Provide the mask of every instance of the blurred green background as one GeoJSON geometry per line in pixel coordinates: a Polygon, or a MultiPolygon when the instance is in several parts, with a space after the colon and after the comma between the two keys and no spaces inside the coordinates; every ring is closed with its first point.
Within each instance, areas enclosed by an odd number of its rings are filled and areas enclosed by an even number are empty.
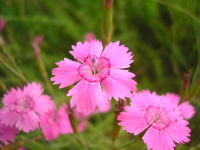
{"type": "MultiPolygon", "coordinates": [[[[200,0],[114,0],[113,34],[112,41],[120,40],[122,44],[125,44],[134,54],[135,61],[132,65],[131,69],[136,75],[135,79],[138,83],[138,89],[149,89],[158,93],[173,92],[179,92],[182,81],[183,73],[190,70],[191,74],[191,87],[189,90],[199,88],[199,83],[197,83],[200,73],[200,0]]],[[[77,41],[83,41],[85,32],[93,32],[101,41],[101,25],[103,8],[101,0],[5,0],[0,0],[0,18],[5,20],[6,24],[4,29],[0,34],[6,43],[7,49],[13,56],[19,66],[29,81],[37,81],[45,84],[38,68],[32,48],[32,43],[35,36],[44,35],[44,41],[41,45],[41,53],[49,75],[51,77],[51,69],[55,67],[55,62],[59,61],[65,57],[73,59],[68,52],[77,41]]],[[[82,134],[93,150],[105,150],[110,149],[111,140],[109,139],[111,130],[113,118],[113,109],[111,113],[105,114],[99,114],[91,117],[87,130],[82,134]]],[[[54,141],[49,143],[42,141],[33,142],[25,146],[27,149],[34,150],[38,149],[59,150],[80,150],[84,148],[76,141],[74,134],[60,137],[54,141]]],[[[191,120],[192,136],[192,141],[188,144],[179,147],[176,149],[185,150],[200,150],[200,133],[199,120],[200,115],[198,111],[199,105],[199,94],[197,91],[195,96],[190,97],[197,110],[196,116],[191,120]]],[[[0,81],[9,88],[23,83],[6,67],[1,62],[0,67],[0,81]]],[[[67,99],[65,96],[65,89],[58,90],[58,86],[54,86],[55,93],[54,98],[58,104],[67,99]]],[[[131,138],[131,135],[122,131],[117,142],[119,145],[127,142],[131,138]]],[[[145,145],[141,142],[137,142],[121,149],[134,149],[141,150],[146,149],[145,145]]],[[[34,132],[30,134],[18,136],[18,140],[32,137],[38,133],[34,132]]],[[[4,56],[2,62],[6,62],[12,67],[6,56],[4,56]]],[[[0,47],[0,53],[4,53],[0,47]]],[[[0,94],[3,95],[2,89],[0,94]]]]}

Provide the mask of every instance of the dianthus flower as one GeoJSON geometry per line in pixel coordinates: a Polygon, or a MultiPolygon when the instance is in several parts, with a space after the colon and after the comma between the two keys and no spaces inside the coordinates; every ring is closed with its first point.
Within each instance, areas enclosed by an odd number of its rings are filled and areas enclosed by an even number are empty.
{"type": "Polygon", "coordinates": [[[1,111],[0,114],[1,123],[7,126],[14,126],[20,130],[22,130],[25,132],[29,132],[34,130],[39,127],[39,114],[41,114],[47,111],[51,108],[53,107],[53,103],[51,99],[48,95],[43,95],[43,90],[41,84],[33,82],[27,85],[22,88],[19,88],[19,87],[15,89],[13,88],[5,94],[3,98],[3,102],[4,106],[1,111]]]}
{"type": "Polygon", "coordinates": [[[64,134],[71,133],[73,132],[68,115],[66,111],[64,106],[61,106],[57,111],[54,109],[52,109],[45,113],[40,116],[40,125],[45,138],[47,141],[51,141],[58,137],[60,134],[64,134]]]}
{"type": "Polygon", "coordinates": [[[144,144],[145,142],[149,150],[174,150],[175,143],[180,143],[189,142],[190,130],[187,126],[189,121],[184,120],[178,107],[173,103],[165,97],[159,96],[155,93],[152,93],[148,91],[142,91],[138,93],[134,93],[130,106],[125,107],[125,112],[122,112],[118,117],[120,127],[121,126],[128,132],[132,133],[135,135],[137,135],[144,131],[146,132],[143,137],[144,144]]]}
{"type": "Polygon", "coordinates": [[[18,130],[16,128],[8,126],[6,126],[0,123],[0,142],[2,142],[4,144],[8,144],[10,142],[14,141],[17,133],[18,133],[18,130]]]}
{"type": "Polygon", "coordinates": [[[95,111],[96,107],[100,108],[104,106],[107,101],[113,97],[117,100],[120,98],[131,97],[131,92],[136,90],[136,82],[132,79],[135,75],[129,72],[126,68],[129,68],[131,63],[133,62],[132,57],[132,53],[128,52],[128,48],[118,42],[111,43],[107,45],[103,52],[103,47],[101,42],[97,40],[93,40],[89,42],[87,41],[83,43],[78,42],[76,46],[72,46],[72,51],[69,51],[78,62],[73,61],[66,58],[60,62],[56,63],[58,67],[52,70],[52,74],[55,76],[50,79],[56,84],[60,84],[60,88],[66,87],[78,82],[68,93],[67,96],[72,96],[71,101],[71,106],[77,108],[77,111],[82,112],[88,114],[95,111]]]}
{"type": "Polygon", "coordinates": [[[166,93],[168,94],[164,95],[164,97],[174,103],[180,110],[181,114],[184,119],[190,119],[194,116],[195,112],[195,108],[189,103],[189,101],[184,102],[180,104],[180,96],[174,93],[166,93]]]}

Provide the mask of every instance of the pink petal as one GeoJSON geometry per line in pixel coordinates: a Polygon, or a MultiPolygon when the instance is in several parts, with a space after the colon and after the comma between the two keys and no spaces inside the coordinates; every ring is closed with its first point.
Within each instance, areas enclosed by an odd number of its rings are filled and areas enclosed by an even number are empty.
{"type": "Polygon", "coordinates": [[[85,114],[88,114],[94,111],[96,107],[97,106],[104,105],[105,103],[105,99],[103,96],[103,94],[99,83],[90,83],[86,81],[80,81],[77,85],[72,88],[67,95],[68,96],[72,96],[71,102],[71,106],[73,107],[76,106],[77,110],[77,111],[81,112],[85,114]]]}
{"type": "Polygon", "coordinates": [[[11,141],[14,141],[17,133],[18,133],[17,129],[13,127],[7,126],[3,126],[5,125],[0,124],[0,141],[5,144],[8,144],[10,140],[11,141]]]}
{"type": "Polygon", "coordinates": [[[87,41],[83,43],[82,42],[78,42],[76,46],[72,46],[72,51],[70,51],[70,54],[74,56],[74,58],[83,63],[86,56],[87,57],[89,55],[94,55],[98,57],[99,57],[103,49],[102,43],[100,41],[96,40],[93,40],[89,42],[87,41]]]}
{"type": "Polygon", "coordinates": [[[131,105],[135,106],[143,110],[145,110],[147,107],[152,106],[160,107],[160,102],[161,102],[160,98],[156,93],[152,93],[148,90],[143,90],[137,93],[133,93],[133,96],[131,98],[131,105]]]}
{"type": "Polygon", "coordinates": [[[39,126],[39,118],[37,114],[33,112],[28,112],[27,114],[23,114],[19,116],[21,117],[17,120],[16,124],[16,128],[20,129],[18,130],[23,130],[24,132],[29,133],[31,131],[33,131],[39,127],[38,124],[39,126]]]}
{"type": "Polygon", "coordinates": [[[47,111],[49,112],[44,113],[41,115],[40,116],[40,126],[43,134],[45,138],[45,140],[50,141],[55,140],[53,139],[57,138],[60,133],[59,131],[59,127],[55,121],[54,123],[54,119],[53,121],[52,117],[56,117],[56,118],[58,117],[54,115],[56,114],[54,110],[53,109],[51,110],[47,111]]]}
{"type": "Polygon", "coordinates": [[[120,45],[120,42],[118,41],[113,43],[112,42],[110,43],[106,46],[104,51],[103,52],[102,56],[103,56],[110,59],[111,63],[111,68],[129,68],[131,63],[134,61],[132,59],[133,57],[131,52],[128,52],[128,48],[123,45],[120,45]]]}
{"type": "Polygon", "coordinates": [[[66,58],[64,60],[57,63],[58,67],[53,69],[52,72],[52,74],[55,76],[51,78],[51,81],[54,81],[54,84],[60,84],[60,88],[66,87],[72,84],[73,84],[81,79],[77,70],[80,65],[79,63],[72,61],[66,58]]]}
{"type": "Polygon", "coordinates": [[[14,125],[19,118],[20,117],[19,114],[16,113],[16,112],[9,109],[5,107],[1,109],[0,113],[0,117],[1,123],[7,126],[14,126],[14,125]]]}
{"type": "Polygon", "coordinates": [[[171,138],[166,132],[160,131],[152,127],[150,127],[147,131],[143,137],[144,143],[146,143],[149,150],[151,149],[154,150],[174,150],[175,145],[173,141],[173,139],[171,139],[171,138]]]}
{"type": "Polygon", "coordinates": [[[8,106],[8,107],[12,106],[15,102],[15,98],[16,100],[19,96],[20,98],[22,94],[23,96],[23,91],[19,88],[16,89],[12,88],[10,90],[6,92],[6,95],[5,93],[2,100],[4,105],[4,106],[8,106]]]}
{"type": "Polygon", "coordinates": [[[126,97],[131,97],[131,90],[132,92],[136,91],[136,82],[130,78],[134,76],[135,75],[131,73],[126,70],[112,69],[111,70],[110,77],[103,80],[102,83],[103,88],[105,91],[109,99],[111,99],[111,97],[114,97],[117,101],[120,98],[124,99],[126,97]]]}
{"type": "Polygon", "coordinates": [[[51,100],[51,97],[47,95],[42,95],[38,97],[35,103],[34,111],[40,114],[48,111],[49,110],[53,109],[55,108],[55,104],[53,100],[51,100]]]}
{"type": "Polygon", "coordinates": [[[79,132],[83,132],[86,128],[87,124],[87,122],[88,121],[84,120],[80,122],[78,126],[78,130],[79,132]]]}
{"type": "Polygon", "coordinates": [[[195,109],[189,102],[185,102],[179,105],[179,106],[181,113],[183,117],[183,118],[187,119],[191,119],[194,115],[195,113],[195,109]]]}
{"type": "Polygon", "coordinates": [[[24,95],[28,95],[33,97],[37,97],[41,95],[43,93],[43,89],[41,84],[39,83],[33,82],[29,84],[25,86],[24,85],[23,91],[24,95]]]}
{"type": "Polygon", "coordinates": [[[187,121],[180,119],[168,128],[167,127],[166,131],[170,136],[176,143],[180,143],[189,142],[189,138],[188,137],[190,136],[190,132],[191,130],[187,127],[188,123],[187,121]]]}
{"type": "Polygon", "coordinates": [[[118,117],[119,122],[120,120],[119,125],[124,127],[122,128],[128,132],[132,133],[136,135],[140,133],[148,127],[148,124],[145,122],[144,117],[144,113],[134,108],[128,107],[126,107],[126,112],[121,112],[119,116],[118,117]],[[131,111],[128,110],[132,109],[131,110],[131,111]]]}
{"type": "Polygon", "coordinates": [[[71,128],[71,123],[70,123],[68,115],[65,110],[64,106],[63,106],[58,110],[58,114],[57,116],[59,129],[60,133],[64,134],[68,133],[72,133],[73,131],[72,126],[71,128]]]}
{"type": "Polygon", "coordinates": [[[108,100],[108,98],[106,98],[106,97],[105,95],[105,99],[107,99],[105,102],[104,104],[99,106],[97,112],[98,113],[105,113],[111,110],[111,102],[112,101],[108,100]]]}
{"type": "Polygon", "coordinates": [[[168,97],[169,100],[173,103],[177,105],[179,104],[180,100],[180,96],[174,93],[168,93],[165,95],[164,96],[168,97]]]}

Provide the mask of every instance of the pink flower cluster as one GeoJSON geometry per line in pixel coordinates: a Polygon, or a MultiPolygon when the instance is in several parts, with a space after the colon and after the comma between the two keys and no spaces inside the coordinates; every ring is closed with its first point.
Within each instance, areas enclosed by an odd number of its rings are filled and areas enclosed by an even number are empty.
{"type": "MultiPolygon", "coordinates": [[[[128,48],[118,42],[110,43],[104,49],[101,42],[95,39],[94,34],[87,34],[85,42],[78,42],[69,53],[77,60],[75,61],[65,58],[61,61],[56,63],[57,67],[52,70],[53,77],[50,79],[56,84],[60,84],[60,88],[67,87],[76,84],[66,95],[71,97],[70,106],[64,104],[58,109],[51,97],[42,93],[44,92],[41,84],[33,82],[23,87],[11,88],[3,97],[3,106],[0,110],[0,141],[4,144],[14,141],[16,134],[20,131],[29,132],[40,128],[46,141],[52,141],[60,135],[73,133],[73,129],[69,112],[73,113],[76,118],[79,122],[78,129],[81,133],[86,127],[86,118],[92,114],[106,112],[110,110],[112,97],[116,100],[130,98],[130,106],[125,106],[125,111],[120,113],[118,117],[119,124],[125,130],[135,135],[144,133],[143,140],[149,150],[174,150],[176,144],[189,142],[190,132],[187,119],[192,118],[195,113],[194,107],[188,102],[180,103],[180,96],[169,92],[165,95],[159,95],[154,92],[152,94],[149,90],[144,90],[140,92],[136,92],[136,83],[132,78],[136,76],[128,70],[133,60],[132,53],[128,52],[128,48]]],[[[43,38],[39,37],[32,46],[36,48],[43,38]]]]}
{"type": "Polygon", "coordinates": [[[110,101],[112,97],[116,100],[123,99],[127,97],[131,98],[131,106],[125,107],[125,112],[122,112],[118,117],[120,126],[123,126],[125,130],[136,135],[146,130],[148,130],[143,137],[144,142],[147,144],[148,149],[159,150],[173,150],[175,146],[175,143],[183,143],[189,141],[190,131],[188,127],[188,121],[185,119],[190,119],[195,113],[194,107],[187,102],[180,104],[180,99],[177,95],[170,93],[160,96],[154,93],[147,91],[136,92],[136,82],[132,79],[135,75],[127,70],[132,62],[132,53],[128,52],[128,48],[118,42],[111,43],[106,46],[103,52],[103,47],[101,42],[95,39],[94,35],[87,34],[85,43],[78,42],[74,47],[73,45],[70,54],[78,61],[73,61],[66,58],[60,62],[56,63],[57,67],[52,70],[53,77],[50,79],[56,84],[60,84],[60,88],[64,88],[76,83],[76,85],[68,92],[67,96],[71,96],[71,107],[75,107],[77,111],[85,114],[89,114],[93,112],[97,109],[102,109],[110,101]]]}
{"type": "MultiPolygon", "coordinates": [[[[50,141],[55,139],[61,134],[68,134],[73,132],[69,118],[68,112],[67,112],[69,108],[66,107],[66,104],[64,104],[57,110],[54,102],[50,96],[43,94],[43,90],[41,84],[33,82],[21,88],[19,87],[10,89],[3,97],[3,102],[4,106],[0,110],[0,140],[3,144],[7,144],[15,140],[15,137],[19,130],[28,133],[37,129],[40,128],[44,136],[45,140],[50,141]]],[[[84,130],[86,126],[86,119],[88,116],[74,110],[75,116],[79,121],[78,129],[80,132],[84,130]]],[[[109,110],[111,104],[107,104],[100,110],[97,112],[104,112],[109,110]]]]}
{"type": "MultiPolygon", "coordinates": [[[[6,93],[3,98],[3,102],[4,106],[0,110],[0,140],[3,144],[7,144],[15,140],[16,133],[21,130],[27,133],[35,130],[40,127],[46,140],[49,141],[55,139],[59,134],[63,134],[72,133],[73,131],[70,123],[69,118],[64,106],[61,106],[57,112],[56,107],[52,99],[47,95],[43,94],[43,90],[41,84],[33,82],[27,85],[22,88],[18,87],[15,89],[13,88],[6,93]]],[[[84,121],[85,116],[77,115],[78,119],[82,120],[83,124],[80,130],[84,131],[85,125],[85,119],[84,121]]]]}
{"type": "Polygon", "coordinates": [[[125,130],[136,135],[146,131],[143,137],[144,144],[145,142],[149,150],[174,150],[175,143],[185,143],[189,141],[190,131],[189,127],[186,125],[190,124],[184,119],[190,119],[194,115],[195,111],[193,106],[186,102],[179,104],[180,98],[176,95],[171,93],[164,95],[159,95],[154,92],[152,94],[149,90],[144,90],[138,93],[134,93],[131,99],[131,105],[126,107],[125,108],[125,112],[123,112],[118,116],[119,124],[125,130]]]}

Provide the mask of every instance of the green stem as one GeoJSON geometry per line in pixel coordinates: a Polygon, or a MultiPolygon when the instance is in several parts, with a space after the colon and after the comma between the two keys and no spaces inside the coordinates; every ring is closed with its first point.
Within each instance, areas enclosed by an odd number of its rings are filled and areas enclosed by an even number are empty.
{"type": "Polygon", "coordinates": [[[1,148],[1,150],[10,150],[17,149],[24,146],[24,145],[32,142],[35,141],[42,139],[44,137],[41,135],[39,135],[35,137],[30,139],[19,141],[14,142],[1,148]]]}
{"type": "Polygon", "coordinates": [[[118,149],[123,148],[132,144],[138,139],[136,138],[133,139],[128,142],[117,147],[118,149]]]}
{"type": "Polygon", "coordinates": [[[84,139],[80,134],[77,128],[76,121],[73,111],[74,110],[70,110],[69,113],[69,117],[72,128],[75,134],[76,134],[79,141],[82,146],[83,144],[84,149],[87,150],[88,148],[88,146],[84,139]]]}
{"type": "Polygon", "coordinates": [[[102,28],[102,35],[103,45],[104,47],[110,42],[112,34],[112,28],[113,24],[112,26],[113,10],[113,0],[104,0],[104,4],[103,2],[104,8],[103,13],[102,28]]]}
{"type": "Polygon", "coordinates": [[[111,136],[112,140],[112,150],[117,150],[117,148],[115,146],[115,142],[119,134],[119,132],[121,128],[118,124],[117,118],[117,114],[115,114],[115,118],[113,124],[112,138],[111,136]]]}
{"type": "Polygon", "coordinates": [[[25,0],[20,0],[20,4],[19,2],[20,6],[20,13],[22,18],[24,19],[26,17],[25,12],[25,0]]]}
{"type": "Polygon", "coordinates": [[[37,62],[40,72],[47,86],[48,90],[51,95],[54,95],[52,84],[50,83],[48,75],[46,69],[46,67],[43,61],[40,49],[41,48],[37,45],[38,46],[33,47],[34,53],[35,54],[35,58],[37,62]]]}
{"type": "Polygon", "coordinates": [[[117,150],[117,147],[115,147],[115,142],[119,134],[121,128],[122,127],[118,125],[118,121],[119,122],[117,118],[118,118],[118,116],[124,109],[124,107],[126,103],[124,100],[121,99],[117,102],[115,110],[115,115],[113,125],[113,129],[111,138],[112,140],[112,150],[117,150]]]}
{"type": "Polygon", "coordinates": [[[7,64],[5,61],[0,61],[0,63],[1,63],[10,71],[19,78],[22,82],[27,83],[28,83],[28,80],[24,77],[26,76],[22,76],[24,75],[20,73],[7,64]]]}
{"type": "Polygon", "coordinates": [[[14,57],[10,51],[7,45],[7,44],[4,39],[3,36],[0,35],[0,44],[2,52],[3,52],[7,59],[8,58],[7,60],[11,61],[9,62],[12,63],[13,66],[16,70],[18,72],[24,76],[24,74],[20,68],[17,64],[14,58],[14,57]]]}
{"type": "Polygon", "coordinates": [[[162,5],[164,5],[168,7],[170,7],[180,12],[189,17],[199,24],[200,24],[200,19],[196,16],[186,9],[178,5],[174,4],[171,3],[164,0],[149,0],[157,3],[158,3],[162,5]]]}
{"type": "Polygon", "coordinates": [[[4,82],[0,79],[0,87],[4,93],[5,92],[7,91],[7,88],[4,82]]]}

